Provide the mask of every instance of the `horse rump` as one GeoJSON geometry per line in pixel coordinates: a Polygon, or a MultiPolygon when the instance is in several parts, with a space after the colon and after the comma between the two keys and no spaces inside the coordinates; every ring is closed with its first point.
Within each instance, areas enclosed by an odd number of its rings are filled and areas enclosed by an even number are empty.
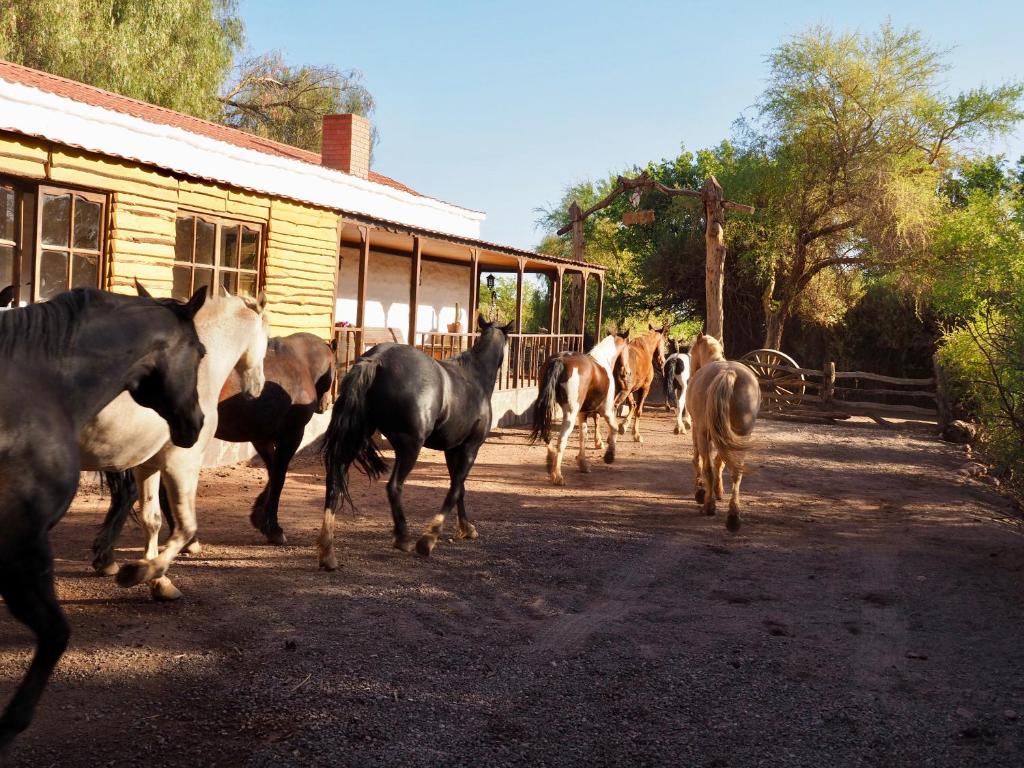
{"type": "Polygon", "coordinates": [[[326,489],[325,508],[336,509],[339,497],[349,504],[354,505],[348,489],[347,477],[349,466],[354,462],[371,479],[376,479],[387,470],[388,466],[372,438],[376,428],[369,416],[367,399],[369,390],[375,379],[379,365],[378,360],[367,358],[358,359],[341,382],[339,394],[335,402],[321,451],[326,471],[326,489]]]}
{"type": "Polygon", "coordinates": [[[551,438],[552,411],[557,401],[557,388],[565,373],[566,369],[564,360],[560,357],[552,357],[545,365],[538,388],[538,396],[533,408],[530,442],[534,445],[539,439],[548,444],[551,438]]]}
{"type": "Polygon", "coordinates": [[[734,466],[741,471],[743,467],[743,454],[749,446],[749,436],[741,435],[732,428],[730,404],[738,374],[733,370],[724,370],[717,373],[709,386],[706,400],[704,404],[705,412],[705,423],[711,441],[731,471],[734,466]]]}

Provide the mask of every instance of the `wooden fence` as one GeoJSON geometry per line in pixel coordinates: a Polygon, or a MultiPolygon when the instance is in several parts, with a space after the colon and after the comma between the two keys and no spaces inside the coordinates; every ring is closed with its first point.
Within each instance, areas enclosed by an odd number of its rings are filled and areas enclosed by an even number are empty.
{"type": "Polygon", "coordinates": [[[844,419],[854,415],[867,416],[881,422],[887,417],[940,421],[942,406],[936,378],[900,378],[859,371],[836,371],[835,364],[830,362],[821,370],[787,366],[782,364],[763,366],[759,376],[762,388],[763,402],[762,409],[768,412],[833,419],[844,419]]]}

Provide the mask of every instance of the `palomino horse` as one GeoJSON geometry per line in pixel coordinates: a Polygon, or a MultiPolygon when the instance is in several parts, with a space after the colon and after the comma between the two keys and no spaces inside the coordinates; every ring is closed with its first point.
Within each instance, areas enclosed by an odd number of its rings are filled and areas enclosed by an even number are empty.
{"type": "MultiPolygon", "coordinates": [[[[283,545],[287,540],[278,522],[278,507],[289,464],[300,444],[307,424],[315,413],[324,413],[328,409],[335,368],[334,354],[330,346],[313,334],[298,333],[285,337],[270,338],[264,363],[265,383],[262,393],[254,399],[244,395],[242,378],[236,370],[232,370],[220,394],[216,438],[231,442],[252,442],[268,469],[268,482],[253,504],[250,522],[273,544],[283,545]]],[[[94,562],[112,562],[112,548],[137,497],[137,489],[132,471],[122,473],[106,473],[111,495],[111,503],[102,527],[94,542],[94,562]]],[[[160,503],[171,532],[176,527],[167,504],[165,490],[161,486],[160,503]]]]}
{"type": "Polygon", "coordinates": [[[686,410],[685,399],[688,384],[691,374],[691,360],[686,347],[682,346],[678,341],[670,340],[670,347],[673,351],[665,360],[663,371],[663,377],[666,401],[666,406],[670,408],[674,405],[676,413],[676,423],[674,434],[681,434],[690,428],[690,417],[686,410]]]}
{"type": "Polygon", "coordinates": [[[564,485],[564,478],[561,471],[562,459],[572,432],[578,422],[580,429],[580,446],[577,461],[581,473],[590,471],[586,457],[587,419],[592,416],[595,420],[595,437],[600,439],[596,419],[599,414],[606,420],[609,429],[608,446],[604,456],[605,464],[614,462],[617,429],[613,380],[613,368],[626,347],[625,336],[609,335],[586,354],[575,352],[558,354],[548,359],[542,368],[538,380],[538,396],[533,409],[533,424],[530,438],[532,443],[542,438],[548,447],[547,465],[551,481],[557,485],[564,485]],[[554,407],[558,404],[562,413],[562,425],[557,441],[551,442],[551,427],[554,407]]]}
{"type": "Polygon", "coordinates": [[[689,351],[694,371],[686,395],[686,407],[693,420],[692,436],[694,447],[693,463],[695,480],[695,497],[707,515],[715,514],[715,500],[723,497],[723,467],[728,466],[732,482],[732,492],[726,526],[733,533],[740,529],[740,487],[744,470],[744,456],[760,408],[761,396],[759,384],[751,370],[745,364],[725,360],[721,343],[713,336],[699,335],[689,351]],[[716,453],[712,470],[711,456],[713,448],[716,453]]]}
{"type": "Polygon", "coordinates": [[[465,483],[482,444],[491,430],[491,398],[512,326],[498,327],[478,318],[479,336],[473,346],[461,355],[438,362],[411,345],[381,343],[359,357],[342,381],[323,446],[326,474],[325,514],[318,544],[320,568],[331,571],[337,568],[333,538],[336,511],[343,500],[353,504],[348,487],[348,470],[353,461],[373,480],[388,468],[372,438],[378,429],[394,448],[395,464],[386,488],[394,523],[394,547],[409,552],[413,547],[402,506],[402,488],[423,447],[444,451],[451,484],[439,513],[415,543],[416,552],[425,557],[431,554],[447,515],[458,508],[458,538],[475,539],[478,533],[465,512],[465,483]]]}
{"type": "Polygon", "coordinates": [[[118,570],[110,556],[113,545],[96,548],[108,554],[92,562],[97,571],[109,575],[116,572],[118,584],[125,587],[149,581],[155,599],[177,599],[181,594],[165,575],[167,568],[196,533],[195,501],[203,453],[218,428],[218,399],[225,381],[233,369],[239,371],[245,391],[252,397],[260,396],[264,384],[263,362],[267,346],[267,321],[263,313],[265,301],[262,297],[255,302],[226,294],[209,300],[195,316],[196,330],[207,351],[199,370],[199,399],[206,420],[199,439],[187,449],[168,442],[167,427],[148,410],[139,407],[127,396],[118,397],[80,432],[79,441],[83,469],[102,471],[121,471],[134,467],[136,481],[141,491],[142,518],[148,537],[145,559],[125,564],[118,570]],[[176,527],[161,553],[157,547],[161,522],[158,494],[162,473],[176,527]]]}
{"type": "Polygon", "coordinates": [[[36,635],[36,651],[26,674],[0,720],[0,751],[29,725],[40,696],[69,639],[69,626],[54,593],[53,558],[47,532],[66,514],[78,487],[80,467],[77,439],[79,429],[122,392],[169,428],[171,440],[184,448],[195,443],[205,420],[197,396],[197,370],[204,351],[191,320],[206,299],[203,288],[184,306],[104,293],[94,289],[77,289],[40,304],[0,313],[0,531],[0,592],[10,612],[36,635]]]}
{"type": "Polygon", "coordinates": [[[631,421],[634,442],[643,442],[640,432],[640,418],[656,372],[664,369],[664,352],[662,348],[666,328],[656,329],[649,325],[649,331],[641,337],[629,341],[615,369],[616,400],[615,405],[617,409],[626,401],[629,409],[624,421],[619,423],[619,434],[624,434],[631,421]],[[638,401],[633,394],[637,392],[641,393],[638,401]]]}

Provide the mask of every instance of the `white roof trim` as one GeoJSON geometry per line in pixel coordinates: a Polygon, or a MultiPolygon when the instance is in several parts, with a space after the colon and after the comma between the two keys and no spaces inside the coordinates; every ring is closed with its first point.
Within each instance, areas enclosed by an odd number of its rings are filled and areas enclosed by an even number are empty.
{"type": "Polygon", "coordinates": [[[331,169],[241,147],[174,127],[149,121],[0,79],[0,129],[38,137],[102,154],[145,163],[165,169],[250,190],[338,210],[352,212],[466,238],[479,239],[483,213],[417,195],[331,169]]]}

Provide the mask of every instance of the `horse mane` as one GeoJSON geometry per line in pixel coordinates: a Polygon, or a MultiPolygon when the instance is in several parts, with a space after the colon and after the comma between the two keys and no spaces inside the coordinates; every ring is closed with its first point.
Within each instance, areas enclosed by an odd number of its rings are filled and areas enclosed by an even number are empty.
{"type": "Polygon", "coordinates": [[[600,362],[606,363],[610,365],[613,363],[618,353],[615,343],[615,335],[608,335],[602,339],[599,343],[589,350],[588,354],[600,362]]]}
{"type": "Polygon", "coordinates": [[[59,358],[69,350],[85,317],[91,308],[112,305],[109,295],[93,288],[78,288],[60,294],[47,301],[0,313],[0,356],[9,357],[17,355],[43,357],[51,359],[59,358]]]}

